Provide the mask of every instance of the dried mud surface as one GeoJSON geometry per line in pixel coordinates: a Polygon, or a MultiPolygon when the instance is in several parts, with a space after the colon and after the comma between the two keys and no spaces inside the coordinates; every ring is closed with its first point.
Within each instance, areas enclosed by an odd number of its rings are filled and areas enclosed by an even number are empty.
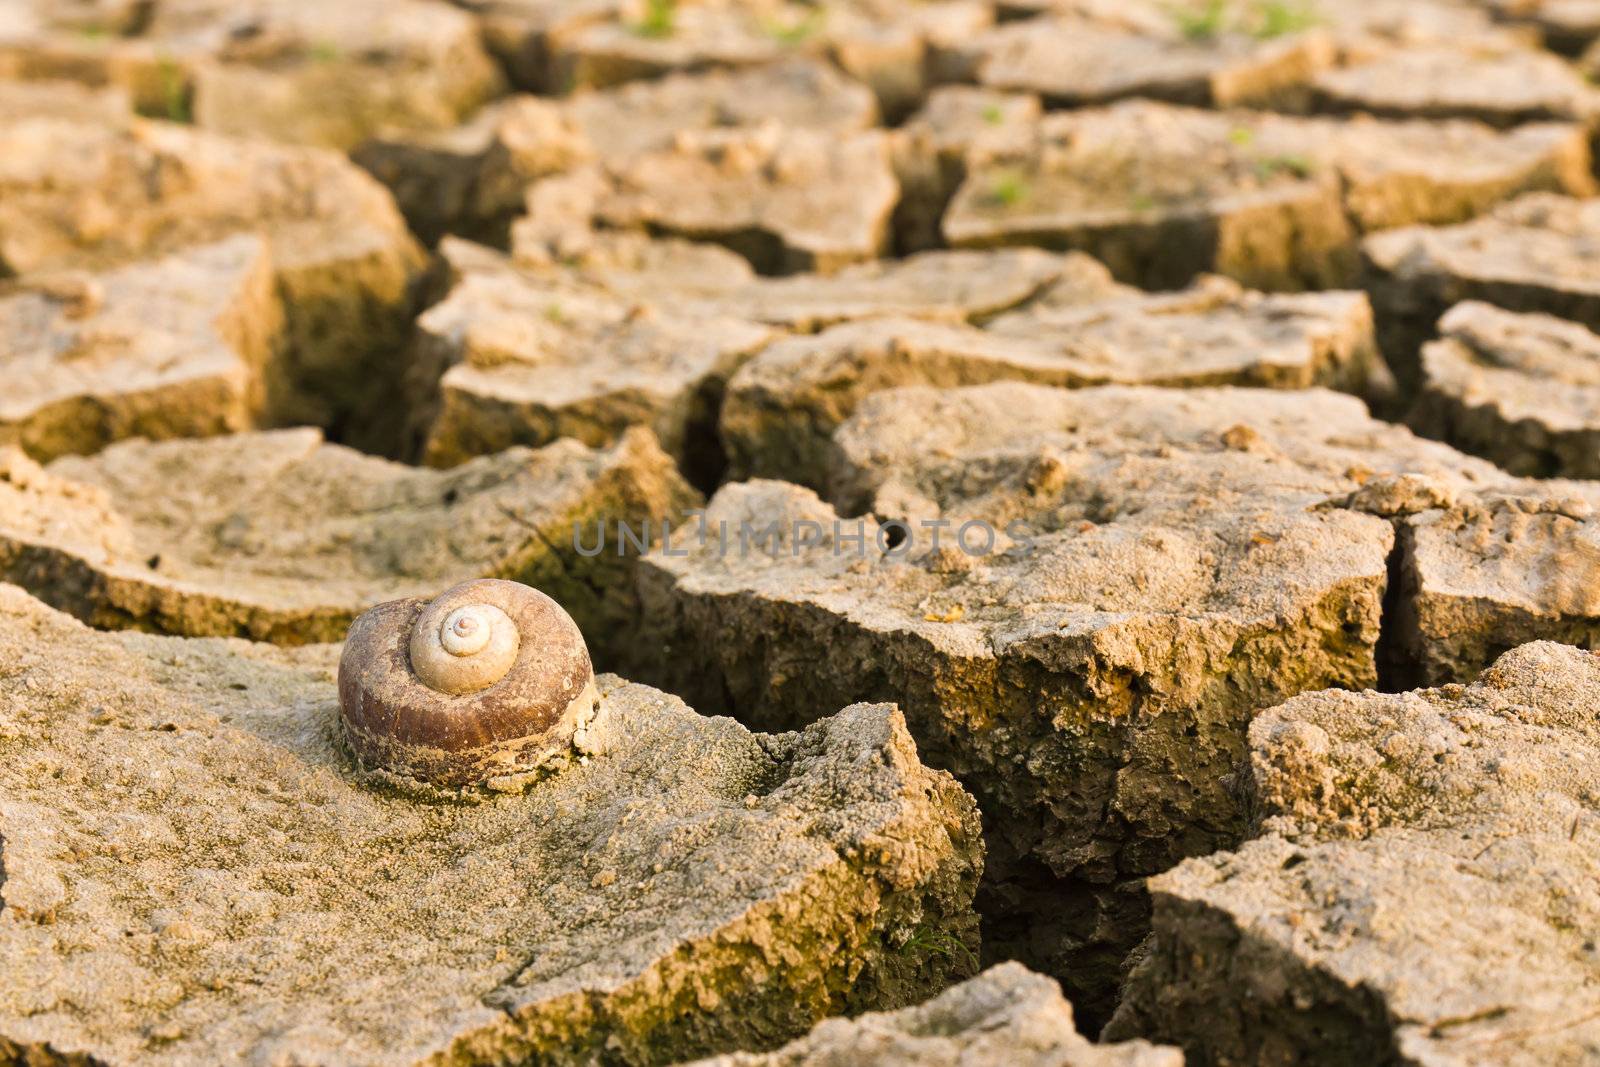
{"type": "MultiPolygon", "coordinates": [[[[1600,630],[1600,5],[1590,0],[147,0],[0,0],[0,584],[0,1065],[460,1063],[991,1064],[1585,1063],[1600,1058],[1593,1027],[1586,712],[1600,630]],[[549,767],[456,792],[363,767],[336,730],[335,645],[365,609],[488,576],[534,585],[575,618],[619,725],[617,749],[570,705],[549,767]]],[[[403,745],[400,713],[376,723],[369,755],[403,745]]]]}
{"type": "Polygon", "coordinates": [[[1060,974],[1079,995],[1107,996],[1109,975],[1140,929],[1138,878],[1229,841],[1244,825],[1228,781],[1252,713],[1283,695],[1330,686],[1365,688],[1379,683],[1380,661],[1432,649],[1427,630],[1443,630],[1463,660],[1496,630],[1484,619],[1450,614],[1450,584],[1475,577],[1418,533],[1415,560],[1402,549],[1411,528],[1449,521],[1443,503],[1474,502],[1492,489],[1535,492],[1492,466],[1370,418],[1357,400],[1323,392],[1101,388],[1072,390],[1011,383],[943,390],[915,386],[870,395],[835,435],[828,504],[799,487],[760,481],[727,487],[640,571],[644,610],[635,674],[704,702],[728,701],[753,723],[789,727],[838,692],[895,693],[929,761],[953,770],[991,812],[989,892],[1013,905],[994,909],[1021,923],[1013,949],[1060,974]],[[1385,602],[1392,570],[1416,569],[1418,631],[1404,631],[1403,606],[1385,602]],[[1034,892],[1092,901],[1083,913],[1040,910],[1018,902],[1034,892]],[[904,542],[895,547],[878,522],[897,523],[904,542]]]}
{"type": "Polygon", "coordinates": [[[1600,662],[1592,652],[1539,642],[1506,654],[1472,685],[1394,695],[1331,693],[1305,695],[1260,715],[1252,725],[1248,786],[1259,815],[1258,836],[1235,851],[1186,862],[1152,881],[1156,932],[1108,1034],[1155,1034],[1188,1046],[1191,1063],[1290,1062],[1307,1057],[1329,1063],[1535,1064],[1589,1061],[1599,1041],[1591,933],[1599,903],[1593,869],[1597,761],[1592,711],[1600,684],[1600,662]]]}
{"type": "Polygon", "coordinates": [[[0,586],[0,647],[6,688],[0,711],[7,752],[0,830],[5,866],[0,941],[9,976],[0,991],[0,1054],[17,1062],[207,1063],[279,1059],[381,1063],[657,1062],[795,1035],[826,1012],[903,1004],[938,986],[953,959],[918,947],[975,940],[969,901],[982,853],[973,804],[947,776],[923,768],[894,709],[858,704],[801,735],[755,736],[727,718],[704,718],[667,693],[602,677],[612,747],[545,788],[470,804],[363,780],[340,749],[330,646],[291,651],[250,643],[95,633],[8,586],[0,586]]]}

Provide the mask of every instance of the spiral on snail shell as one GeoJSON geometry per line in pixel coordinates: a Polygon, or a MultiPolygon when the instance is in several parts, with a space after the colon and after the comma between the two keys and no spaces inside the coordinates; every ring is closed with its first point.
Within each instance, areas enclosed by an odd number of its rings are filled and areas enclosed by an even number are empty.
{"type": "Polygon", "coordinates": [[[377,605],[353,621],[340,661],[338,679],[342,727],[351,749],[362,763],[440,785],[458,787],[555,767],[574,755],[595,753],[600,748],[597,727],[601,704],[588,651],[575,622],[553,599],[525,585],[493,578],[460,583],[432,600],[412,598],[377,605]]]}

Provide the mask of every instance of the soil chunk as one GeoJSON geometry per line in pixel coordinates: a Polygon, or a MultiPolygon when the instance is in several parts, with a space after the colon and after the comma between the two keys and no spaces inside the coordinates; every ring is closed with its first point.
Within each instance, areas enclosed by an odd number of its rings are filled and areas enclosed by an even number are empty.
{"type": "Polygon", "coordinates": [[[893,132],[892,149],[896,175],[901,187],[901,199],[894,216],[895,249],[909,253],[942,246],[940,223],[949,203],[972,166],[1003,153],[1026,150],[1042,111],[1038,96],[1001,92],[972,86],[943,86],[931,92],[924,107],[893,132]]]}
{"type": "Polygon", "coordinates": [[[1137,97],[1195,106],[1303,110],[1314,97],[1311,87],[1325,77],[1337,78],[1344,66],[1432,45],[1526,50],[1526,36],[1499,29],[1480,6],[1468,3],[1403,0],[1330,0],[1298,2],[1263,0],[1008,0],[1001,11],[1018,17],[959,45],[952,60],[962,77],[988,87],[1041,94],[1051,107],[1081,107],[1137,97]]]}
{"type": "MultiPolygon", "coordinates": [[[[131,102],[124,91],[108,87],[87,87],[71,81],[56,79],[33,81],[0,80],[0,116],[27,115],[34,119],[49,119],[96,124],[114,125],[127,120],[131,115],[131,102]]],[[[0,59],[0,73],[5,69],[4,59],[0,59]]]]}
{"type": "Polygon", "coordinates": [[[1396,695],[1327,692],[1301,696],[1258,717],[1251,727],[1247,785],[1262,815],[1261,836],[1234,851],[1188,861],[1151,881],[1156,932],[1107,1036],[1145,1036],[1182,1044],[1194,1063],[1319,1062],[1353,1064],[1387,1059],[1457,1065],[1581,1062],[1600,1040],[1593,994],[1595,963],[1589,940],[1600,916],[1594,835],[1600,764],[1592,710],[1600,696],[1600,662],[1593,653],[1535,643],[1507,654],[1475,684],[1396,695]]]}
{"type": "Polygon", "coordinates": [[[1013,962],[999,965],[921,1005],[890,1013],[869,1013],[852,1020],[832,1019],[819,1024],[809,1035],[770,1053],[735,1053],[698,1062],[693,1067],[820,1067],[845,1063],[886,1067],[1182,1067],[1182,1053],[1138,1040],[1111,1046],[1092,1045],[1075,1030],[1071,1009],[1054,981],[1013,962]]]}
{"type": "Polygon", "coordinates": [[[1491,459],[1516,474],[1545,477],[1600,478],[1600,337],[1582,325],[1541,314],[1519,314],[1470,300],[1454,307],[1440,322],[1441,339],[1423,346],[1422,388],[1411,422],[1419,431],[1491,459]]]}
{"type": "Polygon", "coordinates": [[[603,158],[620,158],[668,146],[682,130],[757,126],[770,121],[783,126],[849,133],[871,128],[878,119],[877,103],[869,90],[825,63],[795,57],[764,67],[674,75],[654,81],[627,84],[610,91],[577,92],[561,106],[603,158]]]}
{"type": "Polygon", "coordinates": [[[633,425],[647,425],[698,484],[715,485],[725,462],[717,427],[726,382],[741,366],[788,330],[815,331],[839,322],[909,316],[954,323],[992,317],[1079,279],[1111,291],[1120,289],[1089,259],[1030,250],[944,251],[849,266],[832,275],[756,276],[744,259],[724,249],[677,240],[608,233],[588,235],[581,246],[568,243],[558,260],[541,242],[524,240],[518,229],[517,266],[488,250],[451,239],[440,245],[458,280],[448,297],[421,316],[415,392],[420,399],[437,388],[437,401],[418,399],[424,461],[441,467],[517,444],[540,445],[563,435],[602,445],[633,425]]]}
{"type": "Polygon", "coordinates": [[[1499,46],[1473,48],[1443,46],[1403,48],[1341,69],[1324,71],[1311,84],[1316,107],[1323,111],[1370,114],[1388,118],[1471,119],[1504,128],[1537,121],[1576,121],[1592,125],[1600,116],[1600,94],[1575,67],[1561,58],[1534,49],[1499,46]]]}
{"type": "Polygon", "coordinates": [[[128,3],[123,17],[64,19],[58,11],[34,20],[31,28],[0,33],[0,66],[22,76],[68,78],[127,89],[143,115],[191,123],[220,133],[345,149],[383,131],[449,128],[499,90],[500,76],[482,46],[473,17],[449,4],[424,0],[347,0],[314,5],[293,0],[163,0],[158,3],[128,3]]]}
{"type": "Polygon", "coordinates": [[[409,326],[410,286],[421,265],[420,252],[385,189],[331,151],[233,139],[166,123],[137,120],[120,125],[63,122],[20,115],[0,120],[0,273],[20,274],[119,266],[246,232],[262,232],[267,239],[275,284],[285,310],[284,387],[273,407],[280,420],[340,427],[348,439],[377,447],[383,440],[393,399],[382,386],[398,378],[394,364],[409,326]]]}
{"type": "Polygon", "coordinates": [[[898,386],[920,384],[954,386],[1012,379],[1075,388],[1111,384],[1187,387],[1225,384],[1296,389],[1322,385],[1378,399],[1388,397],[1393,384],[1377,353],[1370,309],[1362,293],[1271,295],[1247,292],[1226,279],[1210,278],[1184,294],[1147,295],[1116,285],[1099,265],[1083,256],[1082,280],[1062,281],[1030,307],[1001,316],[985,329],[899,319],[869,320],[773,344],[744,365],[730,381],[721,416],[721,432],[734,476],[779,477],[820,488],[825,482],[832,435],[867,395],[898,386]]]}
{"type": "Polygon", "coordinates": [[[1105,1011],[1116,966],[1143,928],[1138,878],[1231,841],[1244,824],[1225,781],[1244,749],[1244,728],[1254,711],[1307,688],[1375,685],[1382,604],[1395,535],[1389,520],[1341,503],[1388,472],[1436,478],[1465,492],[1507,480],[1496,468],[1372,419],[1358,400],[1320,391],[1117,388],[1069,390],[1008,382],[962,389],[905,388],[869,395],[837,433],[830,505],[797,486],[761,481],[723,487],[700,522],[690,522],[640,567],[644,628],[635,675],[721,705],[762,728],[789,726],[842,692],[898,699],[927,760],[958,775],[984,804],[989,826],[991,943],[1061,976],[1084,1012],[1105,1011]]]}
{"type": "Polygon", "coordinates": [[[284,326],[266,243],[257,237],[241,235],[155,260],[100,272],[68,270],[33,274],[0,290],[0,376],[7,384],[0,398],[0,442],[19,445],[38,461],[70,453],[90,453],[123,438],[199,437],[251,429],[261,420],[284,374],[275,363],[284,326]]]}
{"type": "Polygon", "coordinates": [[[515,449],[444,472],[417,470],[325,443],[314,429],[239,434],[200,442],[125,442],[90,458],[66,458],[43,469],[12,450],[0,471],[0,577],[97,626],[147,629],[196,636],[239,636],[290,644],[340,640],[352,619],[377,602],[438,591],[470,577],[500,577],[533,583],[558,597],[605,652],[608,629],[629,615],[632,559],[610,552],[585,558],[575,550],[574,528],[600,522],[676,521],[699,500],[644,431],[634,431],[609,448],[592,450],[567,440],[538,451],[515,449]]]}
{"type": "Polygon", "coordinates": [[[1543,312],[1600,329],[1600,272],[1593,250],[1600,237],[1600,203],[1549,195],[1532,195],[1515,200],[1472,222],[1441,228],[1414,227],[1369,237],[1363,244],[1367,281],[1379,327],[1381,345],[1403,386],[1414,387],[1420,379],[1420,346],[1435,335],[1435,324],[1447,310],[1463,300],[1483,301],[1515,312],[1543,312]]]}
{"type": "Polygon", "coordinates": [[[585,175],[554,180],[570,192],[552,206],[538,184],[529,193],[530,221],[541,226],[595,225],[720,243],[747,257],[760,273],[831,272],[855,262],[877,258],[887,247],[890,217],[899,196],[886,135],[878,130],[841,135],[769,124],[755,128],[683,132],[671,148],[645,153],[585,175]]]}
{"type": "Polygon", "coordinates": [[[1403,548],[1398,576],[1403,608],[1393,620],[1392,638],[1403,652],[1416,685],[1469,681],[1505,651],[1532,640],[1553,640],[1588,648],[1600,646],[1600,575],[1596,575],[1600,557],[1600,493],[1593,483],[1523,482],[1502,491],[1465,497],[1405,517],[1400,528],[1403,548]]]}
{"type": "Polygon", "coordinates": [[[1416,223],[1451,223],[1472,217],[1519,193],[1545,190],[1586,194],[1594,190],[1586,132],[1576,124],[1536,124],[1501,133],[1476,123],[1307,119],[1249,113],[1219,113],[1131,101],[1101,109],[1044,116],[1030,148],[971,169],[943,219],[944,234],[952,245],[969,247],[1021,244],[1088,251],[1107,264],[1120,279],[1153,288],[1179,287],[1204,270],[1226,274],[1248,285],[1269,290],[1336,286],[1356,279],[1358,234],[1416,223]]]}
{"type": "Polygon", "coordinates": [[[520,212],[528,185],[596,158],[620,163],[640,153],[670,148],[682,131],[754,126],[771,121],[787,127],[853,132],[869,129],[878,118],[877,104],[869,90],[823,63],[797,59],[762,67],[677,74],[659,80],[579,93],[563,101],[521,95],[493,103],[462,126],[446,131],[370,139],[352,156],[393,191],[414,230],[432,244],[447,232],[503,244],[510,218],[520,212]]]}
{"type": "Polygon", "coordinates": [[[1563,54],[1574,55],[1585,52],[1600,35],[1600,4],[1592,0],[1490,0],[1489,5],[1496,15],[1514,24],[1531,26],[1546,46],[1563,54]]]}
{"type": "Polygon", "coordinates": [[[333,4],[308,4],[295,0],[180,0],[161,0],[143,37],[158,49],[175,56],[194,56],[189,73],[193,122],[219,132],[347,149],[376,134],[395,129],[446,129],[498,91],[500,76],[481,44],[473,19],[450,4],[419,0],[346,0],[333,4]]]}
{"type": "Polygon", "coordinates": [[[597,446],[613,443],[631,426],[651,427],[667,451],[697,473],[715,472],[715,415],[724,383],[735,368],[776,335],[768,326],[679,303],[646,304],[570,278],[543,278],[481,253],[447,298],[421,316],[419,364],[437,368],[439,398],[425,428],[423,456],[430,465],[447,466],[516,445],[544,445],[566,436],[597,446]]]}
{"type": "Polygon", "coordinates": [[[915,109],[932,83],[949,78],[949,56],[956,45],[987,29],[994,19],[991,4],[977,0],[937,0],[928,3],[903,0],[824,0],[818,3],[797,3],[786,0],[717,0],[692,4],[614,3],[612,17],[581,21],[564,32],[546,36],[544,44],[555,90],[608,86],[682,71],[766,66],[794,56],[825,56],[847,73],[871,87],[886,115],[895,120],[915,109]]]}
{"type": "Polygon", "coordinates": [[[412,230],[431,246],[448,234],[503,244],[512,218],[521,212],[529,185],[592,161],[595,149],[558,103],[530,96],[517,96],[490,104],[462,126],[443,131],[369,138],[351,152],[352,159],[390,190],[412,230]]]}
{"type": "Polygon", "coordinates": [[[1488,10],[1512,5],[1527,6],[1527,0],[1357,0],[1310,0],[1304,3],[1279,4],[1269,0],[1093,0],[999,0],[1000,17],[1012,20],[1043,14],[1093,19],[1100,23],[1137,28],[1156,34],[1185,28],[1193,41],[1228,40],[1243,33],[1260,40],[1271,40],[1313,29],[1326,29],[1346,49],[1514,35],[1523,40],[1532,39],[1522,28],[1505,26],[1495,17],[1506,12],[1488,10]]]}
{"type": "Polygon", "coordinates": [[[549,272],[571,272],[624,298],[665,306],[691,306],[702,312],[747,319],[806,334],[842,322],[892,316],[949,322],[984,321],[1030,302],[1053,287],[1075,285],[1092,274],[1109,291],[1119,290],[1100,266],[1084,256],[1054,254],[1033,249],[943,250],[851,265],[831,274],[806,273],[774,278],[756,275],[743,258],[720,247],[672,239],[650,239],[637,234],[591,233],[562,241],[557,250],[540,241],[537,227],[519,227],[514,232],[514,258],[524,266],[549,272]]]}
{"type": "Polygon", "coordinates": [[[1247,5],[1170,5],[1166,11],[1136,3],[1123,11],[1103,16],[1066,14],[1003,24],[957,51],[975,81],[988,88],[1039,94],[1050,107],[1069,108],[1103,104],[1133,97],[1154,98],[1180,104],[1225,107],[1270,106],[1284,102],[1317,71],[1333,65],[1338,55],[1332,35],[1310,18],[1271,34],[1247,5]]]}
{"type": "Polygon", "coordinates": [[[570,90],[565,71],[552,62],[552,53],[570,36],[590,26],[603,24],[616,16],[620,6],[618,0],[461,0],[460,6],[476,15],[484,44],[516,87],[527,91],[549,94],[570,90]]]}
{"type": "Polygon", "coordinates": [[[271,1061],[376,1063],[660,1063],[796,1038],[827,1013],[902,1007],[971,971],[925,946],[976,944],[970,900],[982,859],[975,808],[949,776],[924,768],[895,708],[858,703],[794,735],[755,736],[730,719],[701,717],[675,697],[607,675],[599,680],[613,739],[609,751],[521,793],[470,797],[422,792],[356,769],[340,746],[331,646],[291,651],[241,642],[98,633],[9,587],[0,587],[0,653],[9,679],[0,707],[8,754],[0,769],[6,878],[0,944],[11,978],[0,991],[0,1046],[36,1061],[79,1056],[114,1065],[271,1061]]]}

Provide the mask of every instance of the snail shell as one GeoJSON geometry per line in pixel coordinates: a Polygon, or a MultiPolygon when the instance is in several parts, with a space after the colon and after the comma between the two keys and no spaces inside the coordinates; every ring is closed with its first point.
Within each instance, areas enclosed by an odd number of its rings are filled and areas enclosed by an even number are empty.
{"type": "Polygon", "coordinates": [[[597,720],[601,707],[588,650],[575,623],[554,600],[532,588],[510,581],[482,579],[459,584],[434,599],[412,598],[380,604],[354,620],[340,661],[338,681],[342,726],[351,747],[362,763],[441,785],[462,786],[557,766],[573,755],[598,751],[597,720]]]}

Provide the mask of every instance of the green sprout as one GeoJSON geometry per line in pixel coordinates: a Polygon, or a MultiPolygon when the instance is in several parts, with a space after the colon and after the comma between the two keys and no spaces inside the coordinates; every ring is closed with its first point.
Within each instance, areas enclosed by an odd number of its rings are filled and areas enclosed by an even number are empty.
{"type": "Polygon", "coordinates": [[[1231,143],[1241,147],[1250,145],[1255,140],[1255,134],[1252,129],[1242,126],[1238,126],[1231,129],[1228,136],[1231,143]]]}
{"type": "Polygon", "coordinates": [[[1171,7],[1168,12],[1182,35],[1190,41],[1204,41],[1216,38],[1224,31],[1227,12],[1227,0],[1206,0],[1202,7],[1196,8],[1191,5],[1180,5],[1171,7]]]}
{"type": "Polygon", "coordinates": [[[551,323],[559,325],[565,323],[567,319],[566,315],[560,304],[556,303],[551,303],[546,308],[544,314],[545,319],[551,323]]]}
{"type": "Polygon", "coordinates": [[[1148,194],[1140,194],[1130,196],[1130,206],[1134,211],[1142,213],[1154,210],[1157,206],[1156,200],[1148,194]]]}
{"type": "Polygon", "coordinates": [[[1197,42],[1210,41],[1227,32],[1246,32],[1259,39],[1266,40],[1304,31],[1318,24],[1321,20],[1315,9],[1314,0],[1251,0],[1242,11],[1232,5],[1229,0],[1207,0],[1198,7],[1192,2],[1178,3],[1168,9],[1170,16],[1185,39],[1197,42]]]}
{"type": "Polygon", "coordinates": [[[1006,207],[1013,206],[1020,203],[1028,197],[1030,189],[1022,175],[1010,172],[996,176],[989,189],[989,196],[992,201],[1006,207]]]}
{"type": "Polygon", "coordinates": [[[633,31],[640,36],[652,38],[663,38],[671,36],[675,32],[676,14],[676,0],[646,0],[645,12],[642,18],[632,26],[633,31]]]}
{"type": "Polygon", "coordinates": [[[1254,37],[1265,40],[1305,31],[1317,25],[1321,21],[1312,3],[1286,0],[1265,0],[1257,6],[1258,19],[1253,30],[1254,37]]]}
{"type": "Polygon", "coordinates": [[[1288,174],[1300,178],[1310,177],[1314,169],[1312,161],[1305,156],[1296,154],[1286,154],[1262,158],[1257,161],[1255,167],[1257,175],[1263,181],[1282,174],[1288,174]]]}
{"type": "Polygon", "coordinates": [[[981,116],[984,121],[990,125],[997,126],[1002,124],[1005,117],[1003,109],[997,104],[989,104],[982,109],[981,116]]]}
{"type": "Polygon", "coordinates": [[[968,945],[949,931],[935,928],[926,923],[918,926],[897,949],[902,956],[921,958],[936,956],[944,958],[961,967],[974,972],[978,969],[979,960],[968,945]]]}
{"type": "Polygon", "coordinates": [[[179,64],[170,57],[163,57],[158,61],[157,72],[165,119],[177,123],[191,123],[193,119],[189,92],[185,76],[179,64]]]}
{"type": "Polygon", "coordinates": [[[311,58],[318,62],[333,62],[340,58],[341,53],[337,44],[330,40],[320,40],[313,44],[309,52],[311,58]]]}
{"type": "Polygon", "coordinates": [[[803,43],[821,30],[827,14],[823,8],[810,8],[802,18],[792,22],[768,21],[763,27],[768,36],[787,46],[795,46],[803,43]]]}

